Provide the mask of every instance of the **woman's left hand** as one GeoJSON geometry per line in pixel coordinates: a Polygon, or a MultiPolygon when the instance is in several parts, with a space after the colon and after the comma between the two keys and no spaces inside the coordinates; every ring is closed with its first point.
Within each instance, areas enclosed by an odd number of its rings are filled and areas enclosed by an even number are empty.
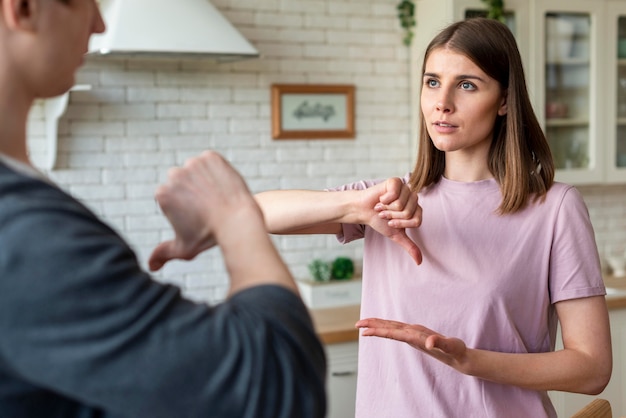
{"type": "Polygon", "coordinates": [[[373,318],[359,320],[356,324],[355,327],[363,329],[362,336],[375,336],[394,340],[406,343],[415,348],[464,373],[464,366],[467,362],[468,349],[463,341],[457,338],[447,337],[423,326],[415,324],[408,324],[396,321],[373,318]]]}
{"type": "Polygon", "coordinates": [[[367,224],[375,230],[403,247],[415,261],[419,265],[422,261],[422,254],[420,248],[406,235],[406,228],[416,228],[420,226],[421,222],[422,209],[418,202],[418,195],[410,190],[409,186],[403,183],[400,178],[390,178],[367,189],[362,190],[361,208],[364,215],[362,222],[367,224]]]}

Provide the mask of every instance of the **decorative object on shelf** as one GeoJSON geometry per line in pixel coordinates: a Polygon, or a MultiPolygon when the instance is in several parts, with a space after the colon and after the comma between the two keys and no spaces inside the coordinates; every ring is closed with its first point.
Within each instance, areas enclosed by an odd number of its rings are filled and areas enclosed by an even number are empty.
{"type": "Polygon", "coordinates": [[[313,259],[308,265],[311,278],[298,280],[296,282],[302,298],[306,305],[310,308],[326,308],[353,305],[360,303],[362,287],[361,277],[355,274],[357,270],[353,261],[349,258],[340,256],[331,261],[324,260],[319,258],[313,259]]]}
{"type": "Polygon", "coordinates": [[[354,93],[355,89],[353,85],[310,85],[288,84],[273,84],[271,88],[272,114],[272,138],[277,139],[342,139],[355,137],[354,110],[354,93]]]}
{"type": "Polygon", "coordinates": [[[354,276],[354,265],[353,261],[349,258],[345,257],[337,257],[332,263],[331,274],[331,278],[339,280],[350,279],[354,276]]]}
{"type": "Polygon", "coordinates": [[[498,20],[505,23],[504,10],[504,0],[481,0],[487,7],[487,18],[498,20]]]}
{"type": "Polygon", "coordinates": [[[330,280],[326,282],[322,282],[311,280],[297,280],[296,283],[300,292],[301,297],[306,305],[311,308],[326,308],[353,305],[357,305],[360,303],[362,290],[362,282],[360,278],[355,278],[348,280],[330,280]]]}
{"type": "Polygon", "coordinates": [[[308,266],[309,272],[313,280],[319,282],[325,282],[330,281],[331,277],[331,264],[323,260],[319,259],[314,259],[308,266]]]}
{"type": "Polygon", "coordinates": [[[558,101],[553,101],[546,104],[546,118],[550,119],[557,118],[567,118],[569,111],[569,107],[567,103],[558,101]]]}
{"type": "Polygon", "coordinates": [[[397,4],[398,17],[400,22],[400,26],[404,29],[404,36],[403,41],[404,45],[409,46],[411,45],[414,34],[412,29],[416,26],[415,11],[415,3],[411,0],[402,0],[397,4]]]}
{"type": "Polygon", "coordinates": [[[326,282],[332,280],[348,280],[354,277],[355,268],[353,261],[347,257],[337,257],[331,263],[318,258],[311,261],[308,266],[309,272],[313,280],[317,282],[326,282]]]}

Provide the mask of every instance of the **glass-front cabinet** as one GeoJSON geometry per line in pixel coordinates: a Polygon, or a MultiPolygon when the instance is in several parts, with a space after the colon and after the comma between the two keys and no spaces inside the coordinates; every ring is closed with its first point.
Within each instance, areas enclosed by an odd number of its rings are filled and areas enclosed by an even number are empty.
{"type": "Polygon", "coordinates": [[[533,69],[533,83],[529,84],[534,97],[535,109],[542,123],[555,160],[557,180],[577,184],[626,183],[626,91],[626,0],[535,0],[531,30],[536,42],[532,42],[530,55],[533,69]],[[623,46],[620,58],[620,41],[623,46]]]}
{"type": "Polygon", "coordinates": [[[588,170],[594,166],[590,126],[590,102],[591,98],[590,85],[591,64],[589,54],[591,18],[587,13],[547,13],[545,17],[545,126],[546,134],[552,150],[556,168],[560,170],[569,169],[588,170]]]}
{"type": "Polygon", "coordinates": [[[608,99],[608,113],[611,129],[607,134],[607,178],[609,182],[626,182],[626,1],[608,1],[607,20],[608,20],[606,38],[610,42],[607,46],[607,84],[614,87],[609,89],[610,93],[608,99]]]}
{"type": "Polygon", "coordinates": [[[534,58],[535,82],[535,110],[543,126],[552,151],[558,180],[578,184],[602,182],[604,177],[603,126],[599,119],[603,116],[600,92],[600,49],[596,47],[599,39],[598,12],[594,2],[586,0],[555,1],[535,2],[534,35],[538,37],[530,54],[534,58]]]}

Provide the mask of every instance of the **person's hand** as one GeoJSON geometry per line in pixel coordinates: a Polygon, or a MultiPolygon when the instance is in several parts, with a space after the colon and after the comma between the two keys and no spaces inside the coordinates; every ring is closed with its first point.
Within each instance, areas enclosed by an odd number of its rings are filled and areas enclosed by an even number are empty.
{"type": "Polygon", "coordinates": [[[421,223],[422,210],[418,203],[418,196],[399,178],[391,178],[365,190],[366,196],[364,204],[374,212],[367,223],[374,229],[403,247],[419,265],[422,261],[422,253],[418,246],[407,236],[405,228],[412,228],[419,227],[421,223]]]}
{"type": "Polygon", "coordinates": [[[156,247],[149,260],[149,268],[154,271],[160,269],[168,260],[181,259],[189,260],[221,241],[220,234],[237,234],[233,223],[244,221],[253,223],[256,218],[262,223],[262,214],[242,178],[222,156],[215,152],[207,151],[187,161],[184,166],[170,169],[168,173],[168,181],[157,189],[155,197],[163,212],[174,229],[175,236],[173,240],[163,242],[156,247]]]}
{"type": "Polygon", "coordinates": [[[362,336],[372,336],[390,339],[406,343],[413,347],[462,372],[465,372],[467,360],[468,350],[464,342],[460,339],[447,337],[425,327],[417,324],[408,324],[396,321],[373,318],[359,320],[356,324],[356,327],[362,329],[362,336]]]}

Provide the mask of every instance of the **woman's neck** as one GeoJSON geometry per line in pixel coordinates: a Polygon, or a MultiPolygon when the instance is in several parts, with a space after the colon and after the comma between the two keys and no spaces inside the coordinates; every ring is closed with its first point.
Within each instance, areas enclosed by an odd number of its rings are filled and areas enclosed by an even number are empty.
{"type": "Polygon", "coordinates": [[[486,156],[473,155],[472,156],[458,152],[453,152],[451,153],[446,153],[446,164],[444,172],[444,177],[450,180],[461,182],[473,182],[493,178],[493,174],[489,170],[486,156]]]}

